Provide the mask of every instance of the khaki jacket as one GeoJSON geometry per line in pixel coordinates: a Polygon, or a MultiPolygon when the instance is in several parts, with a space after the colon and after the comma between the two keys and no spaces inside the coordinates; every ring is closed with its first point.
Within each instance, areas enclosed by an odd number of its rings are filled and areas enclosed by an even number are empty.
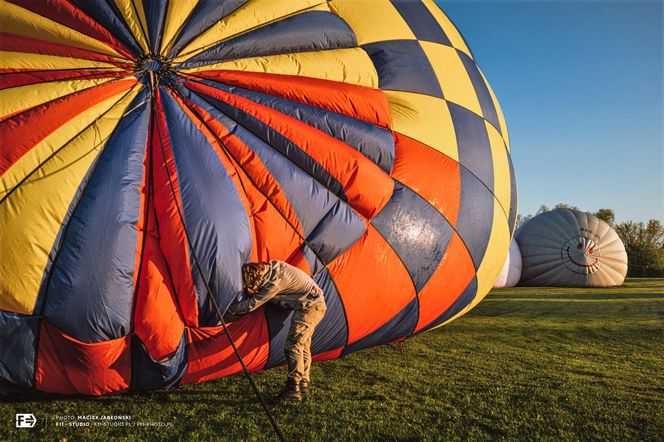
{"type": "Polygon", "coordinates": [[[298,268],[281,261],[271,260],[270,268],[264,279],[264,283],[257,293],[242,301],[233,304],[228,308],[231,314],[237,316],[245,314],[255,310],[267,302],[271,302],[292,310],[305,310],[316,302],[324,301],[322,290],[308,274],[298,268]]]}

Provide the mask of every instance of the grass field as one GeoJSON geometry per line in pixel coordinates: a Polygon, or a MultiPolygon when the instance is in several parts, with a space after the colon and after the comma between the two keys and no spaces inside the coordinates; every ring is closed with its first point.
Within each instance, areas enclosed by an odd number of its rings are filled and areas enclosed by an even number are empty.
{"type": "MultiPolygon", "coordinates": [[[[664,279],[631,279],[623,287],[611,289],[558,289],[522,288],[494,290],[475,310],[449,325],[398,344],[361,351],[339,360],[316,364],[313,369],[314,389],[311,397],[299,405],[274,408],[275,417],[290,440],[488,440],[493,439],[562,440],[664,440],[664,279]]],[[[86,437],[104,440],[111,438],[161,440],[237,440],[270,439],[273,432],[242,375],[209,383],[150,393],[98,398],[56,398],[48,400],[0,403],[0,439],[18,440],[31,439],[79,440],[86,437]],[[132,422],[147,421],[167,423],[165,427],[103,428],[55,427],[55,415],[112,414],[132,415],[132,422]],[[41,422],[34,430],[13,429],[16,412],[33,412],[41,422]]],[[[282,386],[285,371],[281,367],[254,376],[263,392],[274,393],[282,386]]]]}

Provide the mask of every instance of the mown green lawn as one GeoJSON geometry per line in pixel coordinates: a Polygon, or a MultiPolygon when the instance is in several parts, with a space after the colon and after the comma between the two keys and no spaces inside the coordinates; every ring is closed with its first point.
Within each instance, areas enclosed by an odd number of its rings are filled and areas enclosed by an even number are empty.
{"type": "MultiPolygon", "coordinates": [[[[339,360],[314,365],[314,394],[301,405],[274,408],[275,417],[290,440],[484,440],[496,439],[557,440],[664,440],[664,279],[631,279],[623,287],[611,289],[558,289],[523,288],[494,290],[477,308],[452,324],[401,343],[358,352],[339,360]]],[[[213,382],[152,393],[96,398],[59,398],[35,401],[0,403],[0,439],[95,439],[198,440],[261,440],[273,438],[272,430],[242,375],[213,382]],[[130,415],[133,422],[166,422],[168,427],[92,428],[55,427],[55,415],[112,414],[130,415]],[[34,430],[13,430],[15,412],[33,412],[41,422],[34,430]]],[[[278,368],[254,376],[261,391],[275,393],[282,385],[285,370],[278,368]]]]}

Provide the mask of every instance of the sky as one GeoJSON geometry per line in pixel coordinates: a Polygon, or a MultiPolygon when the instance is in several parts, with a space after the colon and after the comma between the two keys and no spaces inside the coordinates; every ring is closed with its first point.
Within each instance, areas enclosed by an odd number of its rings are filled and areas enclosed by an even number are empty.
{"type": "Polygon", "coordinates": [[[519,213],[532,214],[543,204],[550,207],[558,203],[567,203],[588,211],[611,207],[615,212],[617,221],[658,219],[664,221],[664,157],[663,106],[664,94],[663,1],[544,1],[473,1],[437,1],[462,33],[498,98],[507,121],[519,194],[519,213]]]}

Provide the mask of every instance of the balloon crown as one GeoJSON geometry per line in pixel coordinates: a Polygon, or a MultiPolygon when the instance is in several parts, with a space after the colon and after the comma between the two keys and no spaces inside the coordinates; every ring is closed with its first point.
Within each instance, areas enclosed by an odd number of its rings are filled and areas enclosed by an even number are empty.
{"type": "Polygon", "coordinates": [[[157,84],[162,81],[168,79],[174,75],[174,71],[172,66],[170,60],[158,54],[154,54],[147,54],[137,60],[135,70],[136,74],[140,77],[146,77],[150,83],[156,82],[157,84]]]}

